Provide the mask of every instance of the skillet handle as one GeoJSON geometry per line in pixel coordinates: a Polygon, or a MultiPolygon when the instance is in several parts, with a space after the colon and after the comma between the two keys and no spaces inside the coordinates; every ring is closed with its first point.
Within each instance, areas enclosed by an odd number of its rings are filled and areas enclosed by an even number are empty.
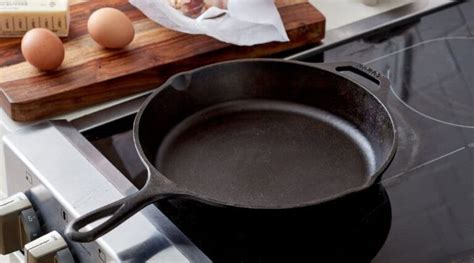
{"type": "Polygon", "coordinates": [[[370,81],[375,84],[378,88],[373,89],[373,91],[388,92],[390,85],[390,81],[383,75],[377,71],[365,65],[352,62],[333,62],[329,63],[312,64],[329,71],[335,74],[341,75],[346,78],[352,78],[347,75],[342,75],[341,72],[351,72],[360,76],[370,81]]]}
{"type": "MultiPolygon", "coordinates": [[[[149,180],[142,189],[129,196],[123,198],[110,204],[89,212],[71,221],[66,227],[65,234],[70,240],[78,242],[91,242],[107,233],[141,210],[147,206],[159,200],[165,199],[178,194],[174,193],[174,185],[164,178],[159,178],[153,182],[153,183],[149,180]],[[107,220],[87,231],[81,232],[80,229],[92,223],[110,216],[107,220]]],[[[149,175],[150,179],[154,177],[149,175]]]]}

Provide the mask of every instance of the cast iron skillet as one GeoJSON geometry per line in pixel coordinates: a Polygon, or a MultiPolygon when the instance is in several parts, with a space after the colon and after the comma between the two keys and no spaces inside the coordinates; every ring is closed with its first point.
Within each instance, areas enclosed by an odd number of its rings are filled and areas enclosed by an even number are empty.
{"type": "Polygon", "coordinates": [[[145,186],[136,193],[75,219],[67,226],[66,234],[72,241],[85,242],[92,241],[105,234],[148,205],[165,198],[189,198],[209,205],[254,210],[275,210],[294,209],[312,206],[365,189],[374,184],[393,158],[396,148],[396,130],[389,112],[379,99],[387,95],[389,84],[387,79],[375,71],[354,63],[320,64],[309,64],[301,62],[266,59],[253,59],[220,63],[175,75],[153,93],[146,101],[138,113],[134,125],[134,138],[136,149],[147,168],[149,176],[145,186]],[[368,80],[366,87],[351,80],[339,71],[350,71],[368,80]],[[82,227],[109,216],[110,218],[86,232],[79,232],[82,227]]]}

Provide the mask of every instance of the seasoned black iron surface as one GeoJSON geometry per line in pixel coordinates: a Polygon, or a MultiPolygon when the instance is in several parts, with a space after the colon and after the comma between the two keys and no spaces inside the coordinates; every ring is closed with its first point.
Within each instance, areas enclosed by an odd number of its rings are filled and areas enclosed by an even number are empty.
{"type": "Polygon", "coordinates": [[[332,195],[363,184],[375,169],[374,153],[366,137],[351,124],[335,115],[311,107],[284,102],[255,100],[244,100],[220,104],[204,110],[189,117],[172,130],[164,140],[157,155],[156,166],[161,172],[178,185],[194,189],[203,195],[218,199],[224,198],[226,202],[259,206],[276,203],[288,206],[332,195]]]}

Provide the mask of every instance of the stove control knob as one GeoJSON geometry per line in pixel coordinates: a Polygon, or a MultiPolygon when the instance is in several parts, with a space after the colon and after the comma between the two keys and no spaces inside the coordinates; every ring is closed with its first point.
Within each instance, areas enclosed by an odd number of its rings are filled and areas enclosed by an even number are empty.
{"type": "Polygon", "coordinates": [[[20,215],[22,211],[31,208],[32,206],[30,202],[24,193],[18,193],[4,200],[0,200],[0,254],[4,255],[19,250],[23,247],[21,237],[21,230],[20,215]]]}
{"type": "Polygon", "coordinates": [[[35,211],[33,208],[28,208],[28,209],[21,211],[20,216],[21,225],[20,223],[21,231],[21,242],[22,246],[21,247],[41,236],[41,229],[39,221],[35,211]]]}
{"type": "Polygon", "coordinates": [[[67,244],[61,235],[57,231],[53,231],[25,245],[24,249],[26,261],[26,263],[52,263],[59,262],[57,263],[67,262],[72,259],[67,244]],[[67,256],[64,255],[67,254],[67,256]]]}

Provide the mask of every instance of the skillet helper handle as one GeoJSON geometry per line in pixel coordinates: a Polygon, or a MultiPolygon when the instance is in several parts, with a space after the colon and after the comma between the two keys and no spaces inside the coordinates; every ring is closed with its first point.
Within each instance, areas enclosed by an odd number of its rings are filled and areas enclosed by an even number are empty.
{"type": "Polygon", "coordinates": [[[368,80],[377,86],[371,90],[377,93],[380,92],[384,93],[389,91],[390,85],[390,81],[383,75],[377,71],[367,66],[358,63],[350,62],[332,62],[328,63],[316,64],[317,66],[336,74],[341,75],[346,78],[352,78],[348,75],[342,75],[341,72],[350,72],[355,74],[368,80]]]}
{"type": "Polygon", "coordinates": [[[79,217],[71,221],[66,227],[65,234],[70,240],[78,242],[90,242],[95,240],[110,231],[147,206],[159,200],[168,198],[173,194],[171,189],[167,183],[162,183],[164,187],[151,187],[151,182],[147,182],[143,188],[131,195],[123,198],[110,204],[94,210],[79,217]],[[84,227],[92,223],[110,216],[107,220],[87,231],[79,231],[84,227]]]}

